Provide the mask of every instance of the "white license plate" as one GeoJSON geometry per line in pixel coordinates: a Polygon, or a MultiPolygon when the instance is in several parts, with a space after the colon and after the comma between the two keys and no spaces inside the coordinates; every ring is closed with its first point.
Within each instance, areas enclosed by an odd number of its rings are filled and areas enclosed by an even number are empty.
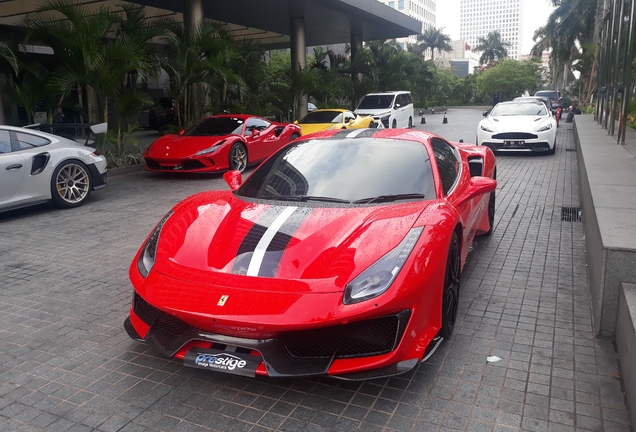
{"type": "Polygon", "coordinates": [[[516,140],[514,141],[504,141],[504,147],[512,148],[517,147],[524,147],[525,145],[525,141],[521,140],[516,140]]]}

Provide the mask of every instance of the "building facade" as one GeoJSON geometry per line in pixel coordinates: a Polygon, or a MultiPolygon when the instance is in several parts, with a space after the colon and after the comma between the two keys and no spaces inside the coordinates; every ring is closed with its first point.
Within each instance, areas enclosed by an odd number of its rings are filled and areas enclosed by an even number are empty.
{"type": "Polygon", "coordinates": [[[448,52],[442,50],[435,59],[435,63],[439,66],[450,68],[453,74],[459,78],[463,78],[470,74],[472,74],[479,65],[479,55],[472,52],[469,44],[463,40],[457,40],[449,42],[452,50],[448,52]]]}
{"type": "MultiPolygon", "coordinates": [[[[430,28],[436,27],[436,0],[377,0],[417,20],[422,23],[422,32],[430,28]]],[[[405,38],[398,38],[397,41],[405,50],[407,45],[417,43],[417,35],[413,35],[405,38]]]]}
{"type": "Polygon", "coordinates": [[[485,37],[491,32],[495,30],[499,31],[504,42],[511,44],[507,49],[509,58],[520,59],[522,45],[524,0],[461,0],[460,11],[460,39],[466,40],[469,45],[476,46],[480,37],[485,37]]]}

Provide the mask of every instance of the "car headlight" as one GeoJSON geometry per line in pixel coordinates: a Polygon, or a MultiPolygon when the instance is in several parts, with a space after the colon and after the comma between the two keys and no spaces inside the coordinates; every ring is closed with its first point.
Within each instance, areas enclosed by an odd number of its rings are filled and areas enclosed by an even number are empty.
{"type": "Polygon", "coordinates": [[[219,146],[225,142],[225,140],[223,140],[206,149],[200,151],[195,154],[195,156],[198,156],[211,153],[215,151],[219,148],[219,146]]]}
{"type": "Polygon", "coordinates": [[[346,285],[343,301],[344,304],[352,304],[364,301],[378,296],[386,291],[391,285],[412,251],[424,228],[424,227],[411,228],[407,235],[398,246],[385,255],[361,273],[346,285]]]}
{"type": "Polygon", "coordinates": [[[390,118],[390,113],[386,113],[388,114],[383,114],[379,116],[381,120],[385,120],[390,118]]]}
{"type": "Polygon", "coordinates": [[[157,247],[162,228],[173,212],[171,209],[156,226],[144,245],[137,261],[137,267],[142,277],[146,278],[153,266],[155,262],[157,247]]]}
{"type": "Polygon", "coordinates": [[[493,132],[495,131],[486,125],[482,124],[480,126],[481,130],[492,133],[493,132]]]}
{"type": "Polygon", "coordinates": [[[552,128],[552,124],[551,123],[547,123],[536,130],[536,132],[543,132],[551,129],[552,128]]]}

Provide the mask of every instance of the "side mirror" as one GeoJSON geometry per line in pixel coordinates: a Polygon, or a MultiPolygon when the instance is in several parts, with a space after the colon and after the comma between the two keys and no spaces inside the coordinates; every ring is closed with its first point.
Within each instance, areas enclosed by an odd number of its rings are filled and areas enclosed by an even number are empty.
{"type": "Polygon", "coordinates": [[[183,135],[185,133],[185,129],[183,129],[177,134],[179,135],[183,135]]]}
{"type": "Polygon", "coordinates": [[[489,112],[490,111],[484,111],[483,114],[484,117],[487,117],[489,112]]]}
{"type": "Polygon", "coordinates": [[[293,123],[293,124],[298,125],[299,124],[298,120],[295,120],[293,123]]]}
{"type": "Polygon", "coordinates": [[[242,176],[240,172],[235,170],[233,171],[229,171],[225,173],[224,173],[223,177],[226,182],[232,191],[234,191],[238,189],[242,184],[242,176]]]}
{"type": "Polygon", "coordinates": [[[393,108],[396,109],[400,108],[401,106],[400,104],[396,103],[393,108]]]}
{"type": "Polygon", "coordinates": [[[467,189],[463,192],[458,201],[457,204],[460,205],[464,204],[472,199],[484,194],[489,193],[495,190],[497,185],[497,181],[491,178],[479,176],[475,176],[470,179],[469,185],[467,189]]]}
{"type": "Polygon", "coordinates": [[[256,137],[260,135],[261,131],[258,129],[253,129],[251,135],[252,137],[256,137]]]}
{"type": "Polygon", "coordinates": [[[353,124],[355,121],[355,119],[350,119],[348,123],[351,124],[353,124]]]}

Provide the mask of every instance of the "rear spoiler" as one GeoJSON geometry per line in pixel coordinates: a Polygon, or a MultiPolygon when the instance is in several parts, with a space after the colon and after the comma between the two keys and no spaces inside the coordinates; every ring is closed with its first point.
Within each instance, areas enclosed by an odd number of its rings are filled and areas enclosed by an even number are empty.
{"type": "Polygon", "coordinates": [[[89,139],[92,134],[106,134],[108,129],[108,124],[105,122],[93,125],[78,123],[69,123],[49,124],[35,123],[23,127],[51,133],[75,141],[79,138],[84,136],[86,129],[90,129],[90,133],[86,134],[86,139],[84,143],[84,146],[95,148],[97,144],[95,140],[89,144],[89,139]],[[66,130],[72,133],[59,133],[59,130],[66,130]],[[80,135],[78,129],[82,131],[80,135]]]}

